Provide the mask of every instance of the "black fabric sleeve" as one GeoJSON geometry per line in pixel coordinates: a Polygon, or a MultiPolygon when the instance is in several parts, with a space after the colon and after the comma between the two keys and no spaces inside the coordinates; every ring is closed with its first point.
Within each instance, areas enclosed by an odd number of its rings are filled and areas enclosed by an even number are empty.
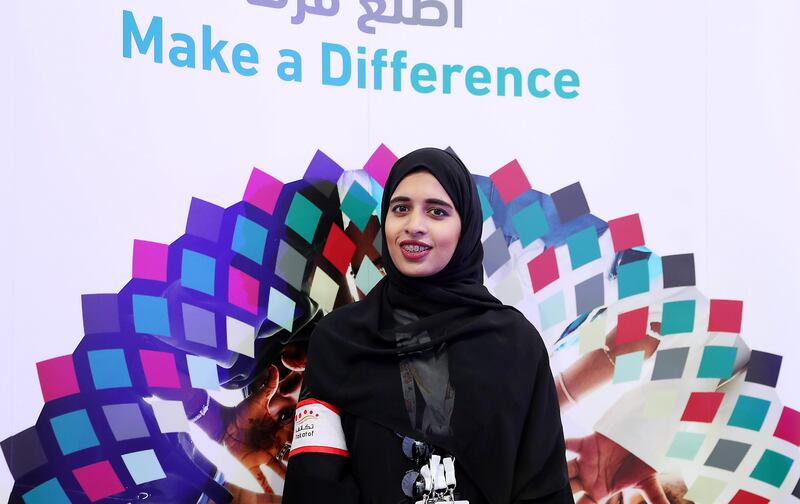
{"type": "MultiPolygon", "coordinates": [[[[314,504],[322,502],[336,504],[359,504],[359,490],[353,477],[350,458],[339,455],[320,453],[300,453],[291,456],[288,462],[283,494],[281,502],[285,504],[314,504]]],[[[300,400],[314,397],[310,391],[303,387],[300,400]]]]}
{"type": "Polygon", "coordinates": [[[574,504],[568,477],[563,430],[555,386],[546,351],[542,343],[539,362],[535,371],[536,377],[530,405],[526,417],[515,468],[512,489],[512,504],[574,504]]]}

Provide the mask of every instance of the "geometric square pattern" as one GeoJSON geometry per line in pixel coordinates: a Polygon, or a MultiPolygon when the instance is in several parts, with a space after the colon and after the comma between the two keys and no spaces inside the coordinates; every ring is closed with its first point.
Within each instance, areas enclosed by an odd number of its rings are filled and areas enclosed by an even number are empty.
{"type": "Polygon", "coordinates": [[[699,476],[693,483],[686,494],[684,495],[684,499],[700,504],[708,504],[715,503],[724,490],[727,484],[725,481],[720,480],[703,476],[699,476]]]}
{"type": "Polygon", "coordinates": [[[122,403],[120,404],[114,404],[104,405],[102,409],[114,437],[117,441],[121,441],[146,437],[150,435],[138,404],[134,403],[122,403]]]}
{"type": "Polygon", "coordinates": [[[190,208],[185,230],[186,234],[202,238],[216,244],[218,239],[221,225],[225,210],[218,206],[200,199],[193,197],[190,204],[190,208]]]}
{"type": "Polygon", "coordinates": [[[81,409],[50,418],[50,422],[58,444],[63,454],[67,455],[74,452],[99,445],[99,441],[92,426],[91,422],[85,409],[81,409]]]}
{"type": "Polygon", "coordinates": [[[351,260],[356,249],[356,246],[343,231],[334,222],[331,227],[323,249],[323,256],[343,274],[346,274],[351,260]]]}
{"type": "Polygon", "coordinates": [[[708,331],[717,332],[722,332],[739,333],[741,329],[743,301],[733,300],[725,300],[711,299],[710,304],[708,331]]]}
{"type": "Polygon", "coordinates": [[[601,257],[601,251],[600,251],[596,228],[593,225],[589,227],[581,230],[568,237],[566,241],[570,257],[572,269],[576,269],[584,265],[601,257]]]}
{"type": "Polygon", "coordinates": [[[27,504],[71,504],[70,500],[67,496],[63,488],[55,477],[40,484],[22,495],[23,501],[27,504]]]}
{"type": "Polygon", "coordinates": [[[676,458],[687,460],[693,460],[697,454],[702,444],[705,439],[706,435],[702,433],[686,432],[677,432],[667,452],[667,457],[676,458]]]}
{"type": "Polygon", "coordinates": [[[512,222],[521,242],[522,248],[526,247],[531,243],[545,235],[550,231],[549,226],[543,209],[540,202],[537,201],[525,207],[512,216],[512,222]]]}
{"type": "Polygon", "coordinates": [[[483,264],[486,271],[486,276],[492,276],[498,269],[509,261],[511,257],[508,249],[502,229],[497,229],[482,243],[483,247],[484,259],[483,264]]]}
{"type": "Polygon", "coordinates": [[[272,214],[284,183],[262,171],[254,167],[244,193],[243,200],[270,214],[272,214]]]}
{"type": "Polygon", "coordinates": [[[661,333],[663,335],[691,332],[694,328],[695,306],[695,300],[685,300],[681,301],[663,302],[663,309],[661,333]]]}
{"type": "Polygon", "coordinates": [[[217,347],[216,335],[215,320],[214,313],[193,305],[184,303],[182,306],[182,311],[185,337],[187,341],[198,343],[212,347],[217,347]]]}
{"type": "Polygon", "coordinates": [[[737,400],[733,410],[729,419],[726,425],[743,428],[755,431],[759,431],[761,428],[768,412],[771,402],[763,399],[744,395],[740,395],[737,400]]]}
{"type": "Polygon", "coordinates": [[[745,381],[753,383],[756,383],[770,387],[776,387],[782,362],[782,356],[761,351],[753,350],[749,357],[745,381]]]}
{"type": "Polygon", "coordinates": [[[215,268],[216,260],[212,257],[190,250],[184,249],[182,254],[181,271],[181,286],[188,288],[214,296],[215,276],[215,268]]]}
{"type": "Polygon", "coordinates": [[[353,182],[341,204],[342,211],[347,215],[360,231],[364,232],[366,226],[378,203],[359,183],[353,182]]]}
{"type": "Polygon", "coordinates": [[[664,288],[695,285],[695,270],[693,254],[678,254],[680,255],[661,256],[662,263],[663,283],[664,288]]]}
{"type": "Polygon", "coordinates": [[[134,294],[132,297],[133,309],[134,328],[137,333],[149,334],[161,336],[170,336],[170,332],[167,301],[165,298],[155,296],[141,295],[134,294]]]}
{"type": "Polygon", "coordinates": [[[285,222],[287,226],[303,238],[307,242],[312,244],[315,232],[321,216],[322,212],[318,207],[297,191],[294,196],[289,209],[287,213],[285,222]]]}
{"type": "Polygon", "coordinates": [[[543,252],[528,263],[528,268],[532,283],[532,288],[534,293],[539,291],[559,278],[558,266],[554,247],[548,247],[543,252]]]}
{"type": "Polygon", "coordinates": [[[180,380],[178,374],[174,354],[167,352],[156,351],[141,349],[139,353],[148,386],[152,388],[181,388],[180,380]]]}
{"type": "Polygon", "coordinates": [[[140,451],[122,454],[122,459],[131,476],[136,484],[139,485],[152,481],[167,478],[154,451],[151,449],[140,451]]]}
{"type": "Polygon", "coordinates": [[[235,252],[248,258],[261,266],[268,233],[266,228],[242,215],[238,215],[235,226],[234,233],[232,238],[231,249],[235,252]]]}
{"type": "Polygon", "coordinates": [[[168,246],[164,244],[140,240],[134,240],[133,253],[132,277],[136,278],[154,280],[163,282],[167,280],[167,264],[168,246]]]}
{"type": "Polygon", "coordinates": [[[646,332],[648,325],[649,306],[644,307],[618,314],[618,321],[616,337],[616,345],[620,345],[641,340],[647,337],[646,332]]]}
{"type": "Polygon", "coordinates": [[[517,160],[515,159],[493,172],[489,177],[494,184],[503,202],[506,204],[531,188],[531,185],[517,160]]]}
{"type": "Polygon", "coordinates": [[[270,321],[274,322],[286,330],[291,332],[294,319],[295,309],[295,302],[290,298],[281,292],[270,286],[269,297],[267,308],[267,317],[270,321]]]}
{"type": "Polygon", "coordinates": [[[581,186],[578,181],[572,184],[556,191],[551,194],[551,197],[555,206],[561,222],[565,223],[590,212],[589,207],[581,186]]]}
{"type": "Polygon", "coordinates": [[[193,388],[212,390],[219,390],[220,387],[216,361],[203,357],[192,355],[187,355],[187,364],[191,384],[193,388]]]}
{"type": "Polygon", "coordinates": [[[779,488],[785,479],[792,465],[793,461],[791,458],[771,450],[766,449],[762,456],[750,475],[753,478],[779,488]]]}
{"type": "Polygon", "coordinates": [[[114,494],[121,492],[125,489],[111,465],[106,459],[99,462],[75,469],[72,472],[83,490],[91,502],[94,502],[114,494]]]}
{"type": "Polygon", "coordinates": [[[315,301],[326,313],[332,311],[338,294],[339,285],[318,266],[315,270],[309,295],[311,299],[315,301]]]}
{"type": "Polygon", "coordinates": [[[281,239],[278,246],[277,261],[274,273],[298,291],[302,290],[302,286],[307,260],[303,255],[281,239]]]}
{"type": "Polygon", "coordinates": [[[47,458],[44,451],[35,426],[33,426],[3,441],[0,445],[12,475],[16,480],[29,472],[47,463],[47,458]]]}
{"type": "Polygon", "coordinates": [[[99,390],[103,389],[125,387],[131,387],[132,385],[125,356],[123,349],[108,349],[89,351],[87,355],[95,388],[99,390]]]}
{"type": "Polygon", "coordinates": [[[597,307],[604,305],[604,274],[600,273],[575,285],[576,313],[581,314],[586,313],[597,307]]]}
{"type": "Polygon", "coordinates": [[[677,379],[682,377],[689,351],[689,347],[682,347],[673,349],[657,350],[655,357],[655,362],[651,379],[652,380],[677,379]]]}
{"type": "Polygon", "coordinates": [[[566,318],[563,290],[540,302],[538,306],[541,320],[541,329],[546,330],[558,323],[563,321],[566,318]]]}
{"type": "Polygon", "coordinates": [[[81,392],[80,391],[75,371],[72,354],[49,359],[36,364],[39,381],[43,397],[46,402],[81,392]]]}
{"type": "Polygon", "coordinates": [[[800,446],[800,412],[789,407],[784,407],[774,433],[775,437],[782,439],[796,446],[800,446]]]}
{"type": "Polygon", "coordinates": [[[769,504],[769,499],[760,496],[743,490],[739,490],[733,497],[728,504],[769,504]]]}
{"type": "Polygon", "coordinates": [[[189,425],[182,402],[176,401],[156,400],[151,403],[154,415],[160,430],[162,433],[181,432],[187,432],[189,429],[189,425]]]}
{"type": "Polygon", "coordinates": [[[609,228],[612,239],[614,251],[618,252],[640,246],[645,244],[640,218],[638,214],[633,214],[608,221],[609,228]]]}
{"type": "Polygon", "coordinates": [[[255,356],[255,327],[232,317],[226,317],[226,331],[227,349],[233,352],[239,353],[254,358],[255,356]]]}
{"type": "Polygon", "coordinates": [[[397,156],[393,154],[391,150],[382,143],[370,157],[363,168],[373,179],[379,183],[381,187],[385,186],[388,175],[393,165],[397,160],[397,156]]]}
{"type": "Polygon", "coordinates": [[[616,356],[614,364],[614,374],[612,380],[614,384],[639,380],[644,360],[644,351],[634,352],[616,356]]]}
{"type": "Polygon", "coordinates": [[[709,423],[713,421],[724,397],[724,393],[720,392],[693,392],[690,396],[680,421],[687,421],[709,423]]]}
{"type": "Polygon", "coordinates": [[[228,276],[228,302],[253,314],[258,314],[259,281],[246,273],[229,265],[228,276]]]}
{"type": "Polygon", "coordinates": [[[618,295],[619,299],[646,292],[649,290],[649,269],[647,260],[638,260],[636,261],[620,265],[618,269],[618,295]]]}
{"type": "Polygon", "coordinates": [[[705,462],[706,466],[714,467],[729,471],[735,471],[747,453],[750,448],[749,444],[724,439],[720,439],[705,462]]]}
{"type": "Polygon", "coordinates": [[[727,379],[731,377],[733,373],[733,369],[737,351],[737,347],[723,346],[710,346],[705,346],[697,376],[699,378],[710,378],[727,379]]]}

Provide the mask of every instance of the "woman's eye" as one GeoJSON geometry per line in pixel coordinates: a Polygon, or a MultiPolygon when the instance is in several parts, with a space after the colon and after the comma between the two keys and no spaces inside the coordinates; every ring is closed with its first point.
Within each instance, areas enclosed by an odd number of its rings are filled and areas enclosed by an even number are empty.
{"type": "Polygon", "coordinates": [[[407,211],[407,206],[402,204],[397,204],[399,205],[395,205],[392,210],[396,212],[403,212],[407,211]]]}
{"type": "Polygon", "coordinates": [[[430,211],[437,217],[444,217],[448,215],[449,215],[446,211],[440,208],[434,208],[430,211]]]}

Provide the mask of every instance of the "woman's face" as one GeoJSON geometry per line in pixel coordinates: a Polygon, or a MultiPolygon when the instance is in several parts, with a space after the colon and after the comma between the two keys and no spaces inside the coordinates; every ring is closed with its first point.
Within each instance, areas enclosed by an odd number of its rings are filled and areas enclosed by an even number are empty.
{"type": "Polygon", "coordinates": [[[450,197],[435,177],[425,170],[409,174],[399,183],[391,197],[384,225],[387,246],[391,259],[399,271],[408,277],[422,277],[432,275],[443,269],[449,262],[457,246],[461,230],[461,220],[450,197]]]}

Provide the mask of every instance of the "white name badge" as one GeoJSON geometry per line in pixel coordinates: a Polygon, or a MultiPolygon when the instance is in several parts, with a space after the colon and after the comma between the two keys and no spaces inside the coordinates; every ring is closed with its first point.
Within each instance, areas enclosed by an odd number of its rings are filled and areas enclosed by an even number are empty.
{"type": "Polygon", "coordinates": [[[294,435],[289,458],[300,453],[325,453],[349,457],[341,422],[339,410],[335,406],[320,400],[309,398],[298,403],[295,412],[294,435]]]}

